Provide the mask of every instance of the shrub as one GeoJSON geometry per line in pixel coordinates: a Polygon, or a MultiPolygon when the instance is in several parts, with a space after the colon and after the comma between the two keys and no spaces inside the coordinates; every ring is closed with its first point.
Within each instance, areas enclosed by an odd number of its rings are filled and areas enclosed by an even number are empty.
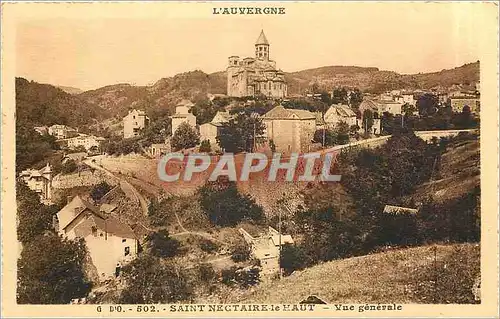
{"type": "Polygon", "coordinates": [[[78,167],[75,161],[71,159],[68,159],[63,165],[62,163],[61,172],[64,174],[68,174],[72,173],[76,171],[78,167]]]}
{"type": "Polygon", "coordinates": [[[104,181],[94,186],[91,191],[90,195],[93,200],[96,201],[100,200],[105,194],[109,192],[112,188],[107,182],[104,181]]]}
{"type": "Polygon", "coordinates": [[[212,265],[205,263],[198,265],[198,276],[201,281],[206,283],[210,283],[216,279],[216,274],[212,266],[212,265]]]}
{"type": "Polygon", "coordinates": [[[215,251],[219,248],[218,247],[214,242],[205,239],[200,242],[200,249],[205,252],[210,253],[215,251]]]}
{"type": "Polygon", "coordinates": [[[200,191],[201,199],[201,206],[213,224],[221,226],[234,226],[239,222],[243,220],[251,220],[257,222],[261,221],[263,217],[263,208],[256,204],[254,200],[249,196],[240,194],[234,182],[222,182],[207,183],[200,191]]]}
{"type": "Polygon", "coordinates": [[[308,258],[303,249],[299,246],[294,245],[290,244],[286,244],[282,246],[280,257],[280,266],[283,270],[285,275],[290,275],[293,271],[298,270],[305,268],[308,263],[309,263],[308,258]]]}
{"type": "Polygon", "coordinates": [[[169,237],[169,233],[165,228],[156,232],[150,233],[146,238],[147,243],[152,255],[158,257],[162,257],[162,258],[175,256],[179,252],[180,243],[176,240],[169,237]]]}
{"type": "Polygon", "coordinates": [[[245,244],[237,244],[239,245],[235,246],[233,250],[231,255],[231,259],[235,262],[242,262],[248,260],[250,257],[250,248],[245,244]]]}
{"type": "Polygon", "coordinates": [[[203,140],[201,143],[199,150],[201,152],[207,153],[211,152],[211,145],[209,140],[203,140]]]}

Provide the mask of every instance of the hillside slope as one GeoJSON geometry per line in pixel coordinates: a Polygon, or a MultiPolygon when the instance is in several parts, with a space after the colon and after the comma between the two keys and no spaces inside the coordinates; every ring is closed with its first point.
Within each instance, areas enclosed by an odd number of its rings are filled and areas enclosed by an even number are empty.
{"type": "Polygon", "coordinates": [[[101,120],[107,117],[106,111],[101,108],[86,101],[77,96],[66,93],[62,89],[46,84],[41,84],[21,78],[16,78],[16,116],[17,124],[23,126],[41,125],[64,124],[72,126],[79,126],[96,122],[101,120]]]}
{"type": "MultiPolygon", "coordinates": [[[[231,303],[261,303],[265,304],[280,303],[297,303],[314,294],[328,303],[432,303],[433,287],[432,280],[435,276],[433,272],[434,266],[439,274],[437,287],[440,297],[456,302],[472,302],[473,296],[471,288],[480,271],[480,249],[478,244],[461,244],[457,245],[448,245],[428,246],[396,250],[323,263],[302,271],[298,271],[280,281],[272,281],[262,284],[255,289],[241,294],[233,294],[231,303]],[[434,265],[434,254],[436,250],[436,261],[434,265]],[[448,293],[456,297],[447,297],[448,293]]],[[[435,300],[443,303],[447,300],[435,300]]]]}
{"type": "Polygon", "coordinates": [[[420,185],[412,196],[415,201],[420,202],[424,200],[429,194],[433,194],[435,201],[444,202],[450,201],[473,191],[473,189],[480,186],[480,143],[479,139],[454,142],[448,146],[448,150],[442,155],[441,163],[438,171],[434,174],[433,181],[428,182],[420,185]]]}

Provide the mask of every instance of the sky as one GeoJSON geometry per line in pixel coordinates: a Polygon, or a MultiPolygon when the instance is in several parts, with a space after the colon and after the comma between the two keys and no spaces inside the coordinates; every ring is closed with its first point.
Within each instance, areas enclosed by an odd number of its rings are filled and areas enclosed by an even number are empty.
{"type": "Polygon", "coordinates": [[[366,66],[408,74],[439,71],[479,60],[481,44],[481,16],[485,4],[475,3],[315,3],[272,3],[276,7],[285,7],[286,15],[225,16],[212,14],[213,7],[246,6],[267,6],[263,3],[218,3],[189,4],[161,3],[120,3],[99,5],[77,4],[32,4],[24,9],[16,21],[16,75],[39,82],[72,87],[87,90],[118,83],[128,83],[136,85],[149,85],[164,77],[198,69],[208,73],[225,70],[229,55],[253,56],[255,42],[262,28],[270,43],[270,55],[279,68],[287,72],[332,65],[366,66]]]}

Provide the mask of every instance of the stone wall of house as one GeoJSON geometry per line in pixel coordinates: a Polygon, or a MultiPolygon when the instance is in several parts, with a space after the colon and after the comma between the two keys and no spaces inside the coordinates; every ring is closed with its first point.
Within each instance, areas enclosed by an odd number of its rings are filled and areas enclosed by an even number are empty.
{"type": "Polygon", "coordinates": [[[113,186],[117,184],[116,180],[103,172],[98,170],[90,171],[92,170],[88,170],[77,173],[67,174],[64,175],[60,174],[55,176],[52,182],[52,187],[56,189],[64,189],[82,186],[91,186],[96,185],[104,181],[113,186]]]}

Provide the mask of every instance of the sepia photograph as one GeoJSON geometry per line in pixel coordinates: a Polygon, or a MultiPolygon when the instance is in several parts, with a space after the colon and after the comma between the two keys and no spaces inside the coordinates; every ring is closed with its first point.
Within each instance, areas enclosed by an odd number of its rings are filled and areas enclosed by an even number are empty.
{"type": "Polygon", "coordinates": [[[256,312],[261,316],[409,316],[407,306],[429,306],[429,315],[439,315],[439,305],[454,305],[457,316],[498,313],[498,3],[444,2],[258,2],[2,3],[2,282],[9,276],[9,290],[2,283],[2,299],[9,298],[18,315],[55,316],[58,304],[67,316],[189,316],[229,314],[242,317],[256,312]]]}

